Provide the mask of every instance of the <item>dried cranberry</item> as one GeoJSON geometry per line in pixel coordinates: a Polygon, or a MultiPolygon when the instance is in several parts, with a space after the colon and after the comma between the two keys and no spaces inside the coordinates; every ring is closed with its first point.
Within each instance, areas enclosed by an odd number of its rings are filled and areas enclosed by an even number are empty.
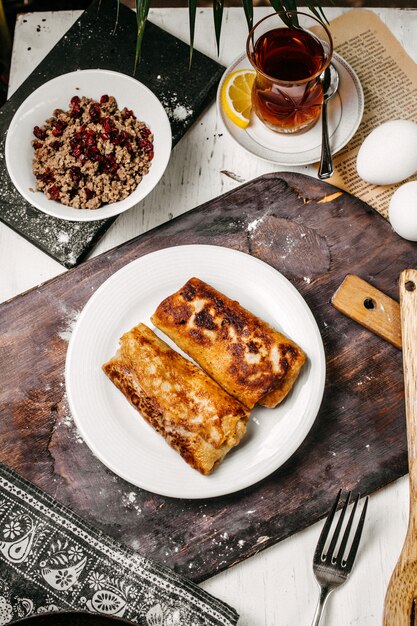
{"type": "Polygon", "coordinates": [[[82,109],[78,109],[74,108],[70,113],[71,118],[73,119],[77,119],[81,118],[83,111],[82,109]]]}
{"type": "Polygon", "coordinates": [[[81,99],[77,96],[73,96],[75,97],[72,97],[70,102],[73,107],[79,105],[81,103],[81,99]]]}
{"type": "Polygon", "coordinates": [[[74,148],[72,152],[72,156],[77,157],[79,157],[81,154],[81,150],[78,146],[74,148]]]}
{"type": "Polygon", "coordinates": [[[121,131],[118,137],[118,138],[120,145],[124,146],[126,143],[131,137],[126,131],[121,131]]]}
{"type": "Polygon", "coordinates": [[[111,136],[107,133],[101,133],[101,138],[104,140],[108,140],[110,137],[111,136]]]}
{"type": "Polygon", "coordinates": [[[51,171],[49,169],[44,172],[45,173],[37,174],[36,179],[40,180],[46,184],[53,183],[55,179],[51,171]]]}
{"type": "Polygon", "coordinates": [[[151,160],[154,158],[154,152],[152,151],[151,150],[148,154],[148,159],[151,160]]]}
{"type": "Polygon", "coordinates": [[[87,138],[86,139],[86,144],[89,146],[94,146],[96,142],[95,133],[93,133],[93,135],[88,134],[87,138]]]}
{"type": "Polygon", "coordinates": [[[38,126],[35,126],[33,130],[33,133],[36,138],[41,140],[45,139],[46,135],[46,131],[38,126]]]}
{"type": "Polygon", "coordinates": [[[54,141],[53,143],[52,141],[50,145],[52,149],[56,151],[60,148],[62,147],[63,143],[59,141],[54,141]]]}
{"type": "Polygon", "coordinates": [[[85,192],[87,201],[91,199],[94,195],[93,191],[90,189],[86,187],[85,188],[85,192]]]}
{"type": "Polygon", "coordinates": [[[112,130],[114,126],[114,122],[109,118],[108,117],[102,119],[101,122],[104,128],[105,132],[110,133],[112,130]]]}
{"type": "Polygon", "coordinates": [[[48,192],[52,200],[58,200],[59,198],[60,192],[59,188],[55,185],[54,185],[48,189],[48,192]]]}
{"type": "Polygon", "coordinates": [[[90,105],[89,112],[90,117],[93,122],[97,122],[100,120],[101,110],[100,104],[96,102],[90,105]]]}
{"type": "Polygon", "coordinates": [[[109,101],[109,96],[107,95],[102,95],[100,99],[100,103],[105,103],[109,101]]]}
{"type": "Polygon", "coordinates": [[[61,136],[63,132],[67,126],[67,123],[61,120],[57,120],[52,123],[54,128],[53,127],[52,134],[55,136],[61,136]]]}
{"type": "Polygon", "coordinates": [[[41,148],[43,144],[40,142],[34,142],[33,145],[34,148],[37,149],[41,148]]]}
{"type": "Polygon", "coordinates": [[[122,115],[123,115],[125,119],[131,118],[136,119],[136,117],[133,112],[133,111],[128,109],[125,107],[122,111],[122,115]]]}
{"type": "Polygon", "coordinates": [[[149,136],[151,134],[151,130],[149,128],[145,128],[141,131],[145,136],[149,136]]]}
{"type": "Polygon", "coordinates": [[[139,141],[138,142],[140,147],[145,147],[148,143],[149,142],[145,139],[139,139],[139,141]]]}
{"type": "Polygon", "coordinates": [[[81,178],[81,170],[80,168],[76,166],[72,166],[69,171],[70,173],[71,179],[75,182],[79,182],[79,181],[81,178]]]}
{"type": "Polygon", "coordinates": [[[147,142],[147,143],[144,147],[144,151],[147,153],[152,151],[153,150],[153,146],[151,142],[147,142]]]}

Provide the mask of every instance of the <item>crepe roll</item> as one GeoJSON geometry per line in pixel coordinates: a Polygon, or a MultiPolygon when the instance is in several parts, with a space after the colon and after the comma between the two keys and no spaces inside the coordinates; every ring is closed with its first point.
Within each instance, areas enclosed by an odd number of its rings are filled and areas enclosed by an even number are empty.
{"type": "Polygon", "coordinates": [[[188,464],[203,474],[208,475],[230,450],[240,442],[245,433],[249,412],[247,408],[224,391],[221,387],[194,364],[172,349],[144,324],[139,324],[121,337],[119,350],[113,358],[103,365],[104,372],[146,420],[182,457],[188,464]]]}
{"type": "Polygon", "coordinates": [[[257,403],[272,408],[278,405],[286,396],[292,388],[306,359],[304,352],[295,343],[234,301],[201,280],[194,277],[175,293],[166,298],[158,307],[151,319],[155,326],[169,337],[231,395],[250,409],[257,403]]]}

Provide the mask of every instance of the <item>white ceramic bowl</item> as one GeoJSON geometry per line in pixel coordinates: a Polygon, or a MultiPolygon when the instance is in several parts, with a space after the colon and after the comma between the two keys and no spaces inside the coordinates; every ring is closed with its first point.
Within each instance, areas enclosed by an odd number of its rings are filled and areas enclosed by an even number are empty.
{"type": "Polygon", "coordinates": [[[14,184],[23,197],[34,206],[46,213],[61,219],[73,221],[89,221],[102,219],[117,215],[132,207],[148,195],[158,183],[166,168],[170,156],[172,140],[170,123],[162,105],[155,95],[143,84],[126,75],[108,70],[96,70],[77,71],[56,77],[35,90],[22,104],[14,115],[7,133],[5,148],[6,165],[10,176],[14,184]],[[76,209],[48,199],[44,193],[33,191],[36,187],[36,179],[32,172],[33,147],[31,143],[34,138],[33,129],[35,125],[42,126],[56,108],[68,109],[70,100],[74,95],[90,97],[98,101],[103,94],[115,96],[119,109],[126,107],[134,112],[137,118],[149,126],[154,136],[154,158],[148,174],[144,176],[136,190],[123,200],[105,205],[98,209],[76,209]]]}

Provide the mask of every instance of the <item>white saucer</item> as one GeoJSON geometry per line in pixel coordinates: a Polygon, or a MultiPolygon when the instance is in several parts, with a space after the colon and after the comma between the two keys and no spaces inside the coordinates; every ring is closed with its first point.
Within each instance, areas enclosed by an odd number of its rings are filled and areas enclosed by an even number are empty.
{"type": "MultiPolygon", "coordinates": [[[[308,165],[319,161],[321,152],[321,120],[313,128],[299,135],[287,135],[277,133],[269,129],[252,113],[250,125],[242,130],[230,120],[223,110],[221,102],[221,91],[224,82],[232,72],[243,69],[252,69],[246,55],[242,54],[227,68],[218,87],[217,96],[217,110],[226,130],[235,141],[250,153],[266,161],[285,166],[297,166],[308,165]]],[[[345,60],[335,52],[332,58],[332,62],[339,73],[340,81],[338,92],[328,103],[328,114],[330,142],[333,154],[341,150],[350,140],[356,132],[362,119],[364,108],[364,96],[361,84],[355,72],[345,60]]]]}

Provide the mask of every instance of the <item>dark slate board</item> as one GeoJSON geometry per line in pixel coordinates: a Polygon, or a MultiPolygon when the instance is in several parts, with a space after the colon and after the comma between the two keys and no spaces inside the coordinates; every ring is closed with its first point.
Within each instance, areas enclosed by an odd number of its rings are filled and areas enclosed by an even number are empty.
{"type": "MultiPolygon", "coordinates": [[[[59,75],[79,69],[100,68],[131,74],[133,70],[136,35],[136,18],[134,12],[121,4],[117,29],[114,34],[117,4],[115,0],[95,0],[35,70],[0,110],[0,220],[8,225],[65,266],[70,267],[80,263],[116,218],[86,223],[75,223],[61,220],[44,214],[23,199],[13,185],[8,175],[4,157],[4,146],[7,129],[16,110],[29,94],[47,81],[59,75]]],[[[189,46],[152,23],[147,22],[142,49],[142,57],[135,76],[151,89],[164,105],[170,120],[175,145],[213,97],[219,80],[224,70],[222,66],[201,53],[194,51],[191,71],[189,67],[189,46]],[[175,114],[176,107],[184,107],[189,114],[181,121],[175,114]]]]}
{"type": "Polygon", "coordinates": [[[355,273],[395,299],[398,295],[397,279],[401,270],[417,263],[417,245],[399,238],[381,216],[360,200],[315,179],[297,174],[282,173],[263,176],[84,264],[0,306],[0,459],[107,533],[197,581],[210,576],[308,526],[327,513],[339,488],[368,494],[404,474],[407,467],[401,352],[336,311],[329,302],[347,273],[355,273]],[[76,433],[65,398],[64,369],[67,344],[74,318],[101,283],[126,263],[152,251],[175,245],[199,243],[221,245],[254,255],[282,272],[299,290],[313,311],[323,338],[327,360],[327,382],[323,401],[317,420],[302,446],[282,468],[260,483],[240,493],[207,501],[181,501],[158,496],[136,488],[120,479],[97,460],[76,433]]]}

